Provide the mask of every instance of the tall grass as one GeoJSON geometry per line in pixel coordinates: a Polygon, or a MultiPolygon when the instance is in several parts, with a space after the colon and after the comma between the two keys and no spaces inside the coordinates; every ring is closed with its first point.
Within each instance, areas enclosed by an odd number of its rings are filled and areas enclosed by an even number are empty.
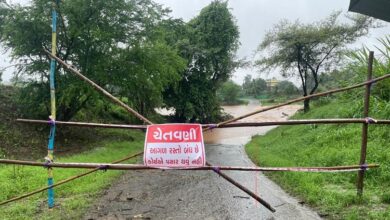
{"type": "MultiPolygon", "coordinates": [[[[361,201],[356,195],[356,172],[348,173],[273,173],[269,175],[287,190],[318,209],[320,213],[332,219],[390,219],[390,126],[372,125],[369,129],[369,137],[367,159],[367,163],[378,163],[382,166],[378,169],[369,170],[366,174],[365,179],[364,197],[361,201]]],[[[300,125],[302,126],[279,127],[262,136],[254,137],[246,147],[247,153],[254,162],[263,166],[332,166],[358,164],[360,155],[361,133],[361,125],[300,125]]],[[[362,107],[362,103],[346,99],[338,99],[322,106],[317,106],[308,114],[297,114],[293,119],[316,118],[329,118],[360,117],[359,113],[362,107]]],[[[390,119],[390,102],[378,102],[375,98],[371,104],[376,109],[371,117],[390,119]]]]}

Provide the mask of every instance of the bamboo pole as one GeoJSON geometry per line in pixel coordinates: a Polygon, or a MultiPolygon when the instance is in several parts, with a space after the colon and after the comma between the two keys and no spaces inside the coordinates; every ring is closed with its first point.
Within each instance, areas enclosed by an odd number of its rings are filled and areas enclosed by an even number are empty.
{"type": "MultiPolygon", "coordinates": [[[[221,170],[242,171],[280,171],[303,172],[343,172],[360,170],[364,170],[370,168],[376,168],[380,166],[376,164],[339,166],[327,167],[250,167],[228,166],[215,166],[207,162],[207,166],[197,167],[192,167],[183,169],[181,168],[158,168],[142,165],[144,164],[124,164],[102,163],[64,163],[56,162],[50,163],[31,161],[16,160],[4,159],[0,159],[0,164],[7,164],[22,165],[44,167],[69,168],[95,169],[97,168],[107,170],[148,170],[152,169],[179,170],[183,171],[186,170],[211,170],[216,171],[219,175],[221,170]]],[[[137,155],[141,155],[141,153],[137,153],[137,155]]]]}
{"type": "MultiPolygon", "coordinates": [[[[79,122],[67,121],[56,121],[55,123],[58,125],[74,126],[81,127],[87,127],[106,128],[111,128],[130,129],[137,129],[144,130],[148,127],[145,125],[137,125],[117,124],[113,124],[93,123],[79,122]]],[[[42,124],[48,124],[52,123],[50,121],[42,120],[21,119],[20,119],[16,119],[17,122],[25,123],[42,124]]]]}
{"type": "MultiPolygon", "coordinates": [[[[354,119],[319,119],[299,120],[277,121],[255,122],[239,122],[222,125],[217,128],[250,127],[268,126],[281,125],[295,125],[318,124],[379,124],[390,124],[390,120],[379,120],[368,118],[356,118],[354,119]]],[[[92,123],[80,122],[74,122],[56,121],[55,123],[58,125],[74,126],[83,127],[111,128],[126,129],[135,129],[144,130],[148,127],[145,125],[137,125],[115,124],[92,123]]],[[[25,123],[42,124],[50,124],[50,121],[43,120],[21,119],[16,119],[17,122],[25,123]]],[[[203,124],[202,127],[205,128],[216,126],[213,124],[203,124]]]]}
{"type": "MultiPolygon", "coordinates": [[[[41,192],[45,191],[64,184],[77,179],[95,172],[101,170],[100,167],[98,167],[91,170],[68,178],[58,182],[50,186],[44,187],[31,192],[2,202],[0,202],[0,206],[3,205],[29,197],[41,192]]],[[[143,154],[143,152],[139,153],[137,153],[119,160],[111,162],[113,163],[111,164],[116,164],[125,161],[143,154]]]]}
{"type": "MultiPolygon", "coordinates": [[[[50,77],[49,75],[50,83],[50,94],[51,110],[51,114],[50,119],[55,122],[56,116],[56,110],[55,87],[55,80],[56,60],[51,57],[50,66],[50,77]]],[[[52,2],[52,36],[51,55],[54,56],[56,55],[57,47],[56,49],[57,39],[57,16],[56,7],[59,3],[59,0],[57,0],[52,2]]],[[[53,162],[54,157],[53,152],[54,154],[54,146],[56,129],[56,125],[54,123],[50,125],[50,131],[48,145],[48,153],[46,159],[53,162]]],[[[54,190],[50,187],[54,184],[53,173],[52,168],[48,168],[48,184],[49,188],[48,189],[48,207],[53,209],[54,205],[54,190]]]]}
{"type": "Polygon", "coordinates": [[[66,63],[62,60],[45,49],[44,50],[50,57],[54,59],[66,69],[73,73],[81,79],[89,84],[98,91],[105,95],[107,97],[120,106],[130,113],[134,115],[138,118],[144,122],[148,124],[153,124],[153,123],[133,109],[117,98],[104,89],[88,78],[80,73],[79,71],[74,68],[70,65],[66,63]]]}
{"type": "MultiPolygon", "coordinates": [[[[295,99],[276,105],[268,107],[240,116],[217,124],[216,127],[234,122],[262,112],[265,112],[274,109],[282,107],[287,105],[316,97],[319,97],[332,94],[341,92],[353,89],[364,86],[369,85],[382,80],[386,79],[390,77],[390,74],[387,74],[380,77],[358,84],[347,87],[332,90],[325,92],[310,95],[295,99]]],[[[208,130],[212,128],[207,128],[204,130],[208,130]]]]}
{"type": "Polygon", "coordinates": [[[261,198],[255,193],[251,191],[247,188],[243,186],[233,179],[227,175],[221,172],[220,173],[220,168],[217,168],[211,164],[207,162],[206,161],[206,165],[210,168],[216,173],[218,174],[229,182],[243,191],[253,198],[265,207],[272,212],[273,212],[277,211],[267,202],[261,198]]]}
{"type": "MultiPolygon", "coordinates": [[[[360,160],[359,164],[361,165],[365,164],[366,160],[367,144],[368,128],[368,124],[363,124],[362,129],[362,134],[361,151],[360,160]]],[[[364,110],[363,115],[364,117],[368,117],[369,113],[370,97],[371,88],[371,84],[367,84],[365,89],[364,104],[364,110]]],[[[364,175],[365,171],[361,169],[358,173],[357,184],[357,194],[360,198],[361,197],[363,193],[364,181],[364,175]]],[[[368,68],[367,77],[367,81],[370,81],[372,77],[373,62],[374,56],[374,52],[370,51],[369,55],[368,68]]]]}

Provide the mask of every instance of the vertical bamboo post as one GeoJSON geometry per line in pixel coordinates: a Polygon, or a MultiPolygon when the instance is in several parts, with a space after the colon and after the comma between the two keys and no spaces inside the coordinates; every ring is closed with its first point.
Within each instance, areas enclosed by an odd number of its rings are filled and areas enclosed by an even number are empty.
{"type": "MultiPolygon", "coordinates": [[[[56,117],[56,110],[55,87],[55,78],[56,60],[52,58],[50,62],[50,90],[51,112],[50,119],[51,121],[49,138],[48,143],[48,153],[45,159],[49,164],[54,158],[53,154],[54,148],[55,137],[56,127],[55,123],[56,117]]],[[[56,6],[59,4],[59,0],[57,0],[52,2],[52,42],[51,53],[54,57],[56,54],[56,46],[57,38],[56,34],[57,18],[56,6]]],[[[48,168],[48,186],[52,188],[48,188],[48,207],[53,209],[54,205],[54,189],[51,187],[54,184],[52,168],[48,168]]]]}
{"type": "MultiPolygon", "coordinates": [[[[362,141],[361,146],[360,165],[363,167],[366,161],[367,143],[368,129],[368,122],[362,125],[362,141]]],[[[369,105],[370,99],[371,85],[373,84],[367,84],[366,87],[364,101],[364,109],[363,116],[367,118],[369,113],[369,105]]],[[[364,176],[365,170],[363,169],[358,172],[357,187],[357,194],[360,198],[361,197],[363,193],[364,180],[364,176]]],[[[373,65],[374,53],[373,51],[370,51],[369,55],[368,66],[367,81],[371,80],[372,76],[373,65]]]]}

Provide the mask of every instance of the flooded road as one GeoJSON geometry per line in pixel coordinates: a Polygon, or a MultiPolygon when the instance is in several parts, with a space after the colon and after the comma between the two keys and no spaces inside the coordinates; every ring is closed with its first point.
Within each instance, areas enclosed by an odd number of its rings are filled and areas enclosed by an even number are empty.
{"type": "MultiPolygon", "coordinates": [[[[268,131],[277,126],[267,126],[265,127],[248,127],[232,128],[214,129],[210,132],[205,132],[204,134],[205,144],[234,144],[241,145],[245,144],[249,142],[252,136],[265,134],[268,131]]],[[[265,112],[254,115],[244,119],[238,121],[241,122],[255,122],[278,121],[283,121],[287,120],[289,116],[294,114],[302,106],[298,105],[288,105],[280,108],[265,112]]],[[[225,112],[235,117],[236,117],[264,108],[259,105],[258,101],[254,100],[249,100],[248,105],[230,106],[223,106],[225,112]]]]}
{"type": "MultiPolygon", "coordinates": [[[[300,204],[298,200],[292,197],[285,192],[276,184],[259,172],[224,171],[224,172],[271,204],[277,211],[272,213],[246,194],[216,174],[210,171],[158,170],[150,170],[148,171],[140,171],[128,172],[124,175],[106,191],[99,201],[97,201],[84,217],[84,219],[206,219],[210,220],[225,219],[268,219],[320,219],[317,213],[300,204]]],[[[206,160],[215,165],[244,166],[255,166],[246,155],[244,145],[255,134],[261,135],[273,128],[273,126],[255,128],[237,128],[215,129],[205,134],[206,142],[206,160]]],[[[299,108],[299,106],[291,106],[273,110],[249,118],[244,121],[285,120],[299,108]]],[[[252,111],[259,107],[257,103],[252,102],[247,106],[225,107],[225,111],[235,116],[252,111]]]]}

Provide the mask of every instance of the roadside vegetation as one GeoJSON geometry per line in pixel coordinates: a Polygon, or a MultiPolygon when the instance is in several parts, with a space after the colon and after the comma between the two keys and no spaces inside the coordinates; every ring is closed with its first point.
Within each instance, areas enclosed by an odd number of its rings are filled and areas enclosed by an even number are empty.
{"type": "MultiPolygon", "coordinates": [[[[241,63],[235,56],[239,43],[239,33],[235,20],[225,1],[213,1],[189,22],[172,18],[169,10],[151,0],[119,1],[61,1],[56,8],[58,13],[57,40],[57,57],[72,65],[85,75],[131,107],[154,122],[161,123],[172,120],[176,122],[216,122],[230,117],[221,111],[220,104],[216,94],[221,85],[228,80],[233,72],[241,63]],[[154,111],[160,107],[175,108],[175,114],[169,118],[165,118],[154,111]]],[[[21,5],[0,1],[0,46],[9,52],[15,64],[15,73],[10,85],[0,85],[0,158],[35,160],[42,161],[47,152],[48,126],[16,123],[16,118],[24,118],[46,120],[50,114],[49,58],[42,48],[51,49],[51,2],[32,1],[30,5],[21,5]]],[[[47,210],[46,192],[2,207],[0,211],[0,219],[79,219],[93,202],[122,172],[110,171],[95,173],[55,189],[56,209],[47,210]]],[[[144,132],[127,131],[57,126],[54,157],[57,162],[110,162],[143,150],[144,132]]],[[[56,120],[111,123],[141,124],[139,120],[97,93],[94,89],[57,65],[56,74],[56,120]]],[[[5,165],[1,165],[0,202],[45,186],[47,182],[47,171],[43,168],[5,165]]],[[[83,171],[78,169],[54,169],[54,183],[83,171]]]]}
{"type": "MultiPolygon", "coordinates": [[[[284,188],[301,199],[303,203],[306,203],[317,208],[322,216],[331,219],[390,219],[390,127],[383,125],[369,125],[367,163],[380,163],[380,168],[367,171],[365,177],[364,196],[360,199],[356,194],[356,182],[357,172],[345,173],[271,173],[267,174],[284,188]]],[[[360,156],[361,134],[361,125],[302,125],[278,127],[263,136],[254,137],[246,147],[247,153],[254,162],[262,166],[334,166],[358,164],[360,156]]],[[[291,118],[296,119],[343,118],[362,118],[363,106],[363,88],[338,95],[321,98],[314,101],[312,109],[307,113],[298,113],[291,118]]],[[[366,76],[368,52],[365,48],[357,52],[350,54],[350,63],[339,74],[344,76],[346,80],[339,78],[338,85],[343,86],[353,83],[364,81],[366,76]]],[[[370,106],[370,117],[380,119],[390,119],[390,105],[389,90],[390,82],[387,80],[373,85],[370,106]]],[[[374,78],[390,72],[390,42],[388,37],[380,41],[381,54],[377,54],[374,66],[374,78]]]]}
{"type": "MultiPolygon", "coordinates": [[[[372,19],[363,16],[349,17],[349,24],[338,23],[339,12],[332,14],[324,21],[308,25],[283,21],[267,34],[257,51],[260,58],[255,65],[262,70],[280,67],[282,76],[298,76],[302,82],[300,88],[285,79],[276,83],[248,75],[241,86],[229,80],[236,69],[248,63],[237,59],[236,54],[239,47],[239,29],[226,1],[214,0],[189,22],[172,18],[169,10],[151,0],[137,0],[131,1],[115,0],[111,1],[63,1],[55,7],[59,14],[57,32],[57,54],[59,58],[72,65],[85,75],[144,116],[157,123],[167,122],[214,123],[230,117],[221,110],[221,104],[234,105],[248,103],[247,99],[260,99],[263,104],[272,104],[296,97],[364,80],[367,57],[365,50],[351,54],[349,60],[344,59],[347,46],[366,34],[375,25],[372,19]],[[155,112],[156,107],[174,109],[174,114],[165,118],[155,112]],[[348,68],[341,70],[335,67],[349,62],[348,68]]],[[[50,129],[46,126],[15,123],[16,118],[46,119],[50,113],[49,70],[49,58],[42,48],[51,49],[50,12],[52,2],[37,0],[27,6],[0,1],[0,46],[9,52],[15,64],[15,74],[11,86],[0,85],[0,158],[42,160],[47,151],[47,137],[50,129]]],[[[389,218],[390,193],[389,189],[390,176],[387,165],[390,158],[388,149],[389,137],[388,126],[371,126],[368,161],[382,164],[381,168],[367,172],[365,198],[361,201],[356,198],[354,190],[354,174],[315,174],[277,173],[270,176],[330,218],[389,218]]],[[[246,150],[257,164],[269,166],[339,165],[356,163],[358,159],[360,127],[355,125],[342,126],[327,125],[317,126],[282,127],[274,130],[264,137],[255,137],[246,150]],[[289,145],[286,145],[283,137],[289,138],[289,145]]],[[[56,133],[55,152],[55,162],[109,162],[143,149],[144,132],[66,127],[59,126],[56,133]]],[[[0,218],[11,219],[64,219],[78,219],[93,202],[122,172],[110,171],[96,173],[56,189],[57,208],[50,211],[46,209],[46,192],[0,208],[0,218]]],[[[56,75],[56,86],[57,120],[74,121],[140,124],[140,121],[98,94],[93,88],[81,81],[58,65],[56,75]]],[[[46,185],[47,171],[43,168],[1,165],[0,202],[46,185]]],[[[309,100],[304,103],[307,114],[299,113],[295,118],[346,117],[360,117],[362,112],[361,91],[337,97],[328,97],[316,100],[313,109],[309,111],[309,100]]],[[[390,82],[374,85],[372,104],[373,117],[389,118],[390,82]]],[[[380,42],[387,47],[382,52],[382,60],[375,61],[375,74],[383,74],[389,71],[389,38],[380,42]]],[[[82,172],[77,169],[54,169],[54,182],[82,172]]]]}
{"type": "MultiPolygon", "coordinates": [[[[99,171],[63,185],[59,187],[55,188],[55,195],[56,205],[54,209],[49,210],[47,207],[47,193],[46,191],[25,199],[2,206],[0,210],[1,219],[41,219],[80,219],[97,198],[102,195],[102,190],[110,186],[123,172],[110,170],[108,171],[99,171]]],[[[121,141],[105,141],[94,144],[94,148],[72,156],[58,156],[54,159],[58,162],[104,162],[108,163],[138,152],[143,150],[144,133],[135,131],[127,131],[125,132],[105,130],[108,135],[126,137],[127,141],[125,139],[121,141]]],[[[46,186],[47,184],[47,169],[40,167],[32,167],[12,165],[0,165],[0,176],[3,178],[0,182],[0,187],[2,191],[0,195],[0,202],[46,186]]],[[[58,169],[54,168],[53,171],[56,182],[87,171],[82,169],[58,169]]],[[[139,162],[141,158],[135,158],[125,162],[132,163],[139,162]]]]}

